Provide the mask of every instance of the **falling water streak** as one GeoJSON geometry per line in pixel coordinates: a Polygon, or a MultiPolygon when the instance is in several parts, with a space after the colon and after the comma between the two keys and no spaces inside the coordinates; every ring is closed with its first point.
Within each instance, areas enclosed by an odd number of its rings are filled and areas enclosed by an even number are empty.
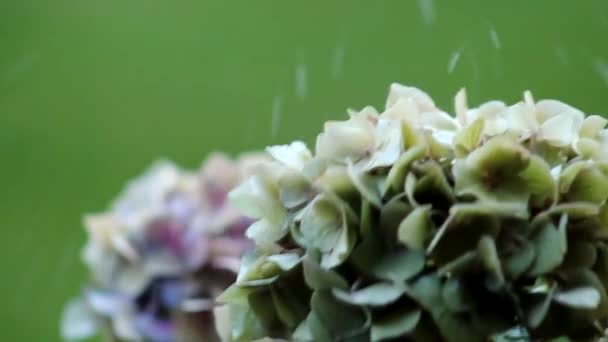
{"type": "Polygon", "coordinates": [[[606,85],[608,85],[608,62],[600,60],[596,60],[594,64],[595,69],[598,73],[606,85]]]}
{"type": "Polygon", "coordinates": [[[460,57],[461,51],[461,49],[458,50],[454,52],[453,52],[449,60],[447,70],[448,74],[451,74],[454,70],[457,64],[460,57]]]}
{"type": "Polygon", "coordinates": [[[345,52],[345,47],[342,43],[336,47],[336,48],[334,52],[334,57],[332,67],[332,75],[333,79],[337,79],[341,77],[343,73],[344,64],[345,52]]]}
{"type": "Polygon", "coordinates": [[[501,49],[501,43],[497,33],[494,27],[492,26],[490,29],[489,34],[490,32],[490,36],[492,43],[496,49],[501,49]]]}
{"type": "MultiPolygon", "coordinates": [[[[78,261],[78,256],[77,258],[78,250],[78,240],[71,240],[68,244],[64,249],[64,251],[57,264],[56,273],[58,275],[65,274],[69,270],[75,266],[78,261]]],[[[59,288],[62,283],[62,279],[59,275],[59,277],[53,277],[50,288],[55,289],[59,288]]]]}
{"type": "Polygon", "coordinates": [[[564,65],[562,66],[566,66],[569,64],[569,60],[565,50],[563,47],[559,46],[557,48],[556,46],[555,53],[557,58],[560,64],[564,65]]]}
{"type": "Polygon", "coordinates": [[[273,138],[277,136],[279,128],[280,122],[281,113],[282,105],[282,101],[281,97],[277,95],[273,99],[272,103],[271,120],[271,137],[273,138]]]}
{"type": "Polygon", "coordinates": [[[434,23],[435,19],[434,7],[433,0],[418,0],[418,4],[422,18],[425,23],[425,24],[430,25],[434,23]]]}
{"type": "Polygon", "coordinates": [[[474,91],[481,88],[479,85],[480,79],[480,74],[479,70],[478,61],[475,53],[471,51],[471,57],[470,59],[472,71],[472,83],[471,92],[468,94],[473,94],[474,91]]]}
{"type": "Polygon", "coordinates": [[[306,66],[303,64],[297,64],[295,71],[295,77],[296,85],[295,83],[296,94],[300,99],[304,99],[307,97],[308,87],[308,72],[306,66]]]}

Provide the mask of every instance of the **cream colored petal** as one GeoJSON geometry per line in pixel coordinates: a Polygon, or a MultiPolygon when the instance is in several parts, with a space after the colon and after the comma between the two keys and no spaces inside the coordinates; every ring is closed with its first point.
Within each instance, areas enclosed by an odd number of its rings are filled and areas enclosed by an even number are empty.
{"type": "Polygon", "coordinates": [[[467,89],[463,88],[455,95],[455,101],[454,105],[456,113],[456,116],[461,126],[465,126],[472,123],[468,121],[467,114],[468,110],[466,90],[467,89]]]}
{"type": "Polygon", "coordinates": [[[396,104],[399,99],[404,98],[412,98],[418,107],[422,111],[433,111],[437,109],[433,101],[429,95],[423,91],[417,88],[403,85],[396,83],[390,85],[389,94],[387,99],[385,108],[387,109],[391,107],[396,104]]]}
{"type": "Polygon", "coordinates": [[[581,126],[579,133],[582,137],[591,138],[596,138],[602,131],[608,122],[608,120],[598,115],[592,115],[585,118],[581,126]]]}
{"type": "Polygon", "coordinates": [[[278,145],[267,147],[266,151],[276,160],[287,166],[296,170],[301,170],[305,167],[303,166],[312,159],[312,155],[306,145],[301,141],[295,141],[288,145],[278,145]]]}
{"type": "Polygon", "coordinates": [[[417,105],[412,98],[399,98],[394,105],[386,109],[380,116],[381,119],[404,120],[409,121],[416,120],[420,112],[417,105]]]}
{"type": "Polygon", "coordinates": [[[581,126],[583,119],[582,114],[577,111],[567,111],[551,117],[542,124],[539,130],[538,135],[539,140],[544,140],[555,146],[567,146],[572,144],[578,136],[578,132],[581,126]]]}
{"type": "Polygon", "coordinates": [[[76,299],[72,299],[65,307],[61,323],[61,335],[67,340],[79,340],[91,337],[97,332],[98,328],[95,318],[86,304],[82,299],[78,298],[76,299]]]}
{"type": "Polygon", "coordinates": [[[368,120],[353,117],[349,120],[340,122],[332,121],[326,123],[324,132],[317,137],[316,148],[316,153],[318,157],[332,160],[349,158],[354,159],[358,159],[369,153],[374,146],[374,127],[368,120]]]}
{"type": "Polygon", "coordinates": [[[368,170],[379,167],[389,166],[396,162],[402,151],[403,143],[401,125],[399,121],[393,120],[386,120],[380,119],[376,128],[376,142],[375,151],[371,157],[365,168],[368,170]]]}

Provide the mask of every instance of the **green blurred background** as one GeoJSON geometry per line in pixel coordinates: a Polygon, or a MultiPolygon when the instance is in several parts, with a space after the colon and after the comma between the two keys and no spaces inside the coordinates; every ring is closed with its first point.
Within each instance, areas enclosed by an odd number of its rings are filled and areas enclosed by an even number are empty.
{"type": "Polygon", "coordinates": [[[0,291],[4,298],[0,307],[1,341],[60,341],[58,326],[63,303],[78,292],[86,276],[78,256],[85,237],[80,221],[82,213],[104,209],[128,178],[135,176],[157,157],[166,156],[188,167],[196,167],[208,152],[219,147],[231,153],[299,139],[312,143],[326,118],[344,118],[346,107],[382,106],[389,83],[395,81],[418,86],[432,94],[438,103],[450,111],[453,94],[462,86],[467,86],[471,105],[495,97],[515,102],[527,88],[533,90],[536,98],[549,97],[562,99],[590,113],[608,113],[608,1],[555,0],[519,1],[307,1],[105,0],[1,0],[0,9],[0,171],[2,227],[0,231],[0,291]]]}

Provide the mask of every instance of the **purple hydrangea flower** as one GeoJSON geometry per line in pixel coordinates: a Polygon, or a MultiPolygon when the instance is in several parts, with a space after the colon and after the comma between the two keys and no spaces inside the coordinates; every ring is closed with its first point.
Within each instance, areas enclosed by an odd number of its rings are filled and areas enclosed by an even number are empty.
{"type": "Polygon", "coordinates": [[[80,298],[74,299],[67,305],[62,323],[63,336],[70,340],[85,338],[97,333],[102,327],[113,338],[124,340],[171,341],[197,338],[206,340],[215,338],[211,321],[214,298],[233,281],[239,268],[240,255],[251,246],[243,233],[252,221],[243,217],[227,201],[228,192],[265,160],[257,154],[245,155],[234,162],[221,154],[214,154],[208,158],[199,172],[186,172],[167,161],[157,161],[141,176],[130,182],[107,212],[85,216],[84,223],[89,237],[81,257],[91,273],[91,280],[80,298]]]}

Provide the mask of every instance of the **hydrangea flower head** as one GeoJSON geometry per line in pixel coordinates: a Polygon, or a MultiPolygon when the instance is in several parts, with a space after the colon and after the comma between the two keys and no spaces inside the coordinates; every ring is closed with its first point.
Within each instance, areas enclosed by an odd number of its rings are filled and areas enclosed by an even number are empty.
{"type": "Polygon", "coordinates": [[[318,136],[314,153],[301,142],[267,148],[274,160],[230,193],[232,202],[255,221],[247,231],[257,247],[244,255],[236,282],[219,297],[225,305],[218,309],[224,341],[247,341],[268,338],[302,341],[512,341],[547,340],[560,337],[578,341],[601,338],[608,325],[608,132],[604,117],[590,115],[557,100],[535,101],[528,91],[516,105],[493,101],[469,109],[464,90],[456,94],[453,116],[439,109],[429,95],[415,88],[393,83],[383,112],[370,107],[350,112],[347,121],[329,121],[318,136]]]}

